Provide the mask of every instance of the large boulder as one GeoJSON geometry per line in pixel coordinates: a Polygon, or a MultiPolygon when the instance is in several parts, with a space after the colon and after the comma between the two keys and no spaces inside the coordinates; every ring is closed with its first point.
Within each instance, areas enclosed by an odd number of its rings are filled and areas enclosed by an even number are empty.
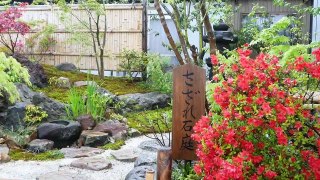
{"type": "Polygon", "coordinates": [[[62,63],[58,65],[57,64],[56,68],[61,71],[76,71],[77,69],[77,68],[74,64],[70,63],[62,63]]]}
{"type": "Polygon", "coordinates": [[[54,147],[59,148],[60,148],[72,145],[79,137],[81,132],[81,126],[78,122],[74,122],[70,121],[61,120],[59,121],[53,121],[48,123],[44,123],[40,125],[37,129],[38,139],[46,139],[54,141],[54,147]]]}
{"type": "Polygon", "coordinates": [[[44,139],[36,139],[32,140],[27,146],[27,149],[32,152],[38,153],[45,152],[45,151],[52,150],[53,148],[54,142],[50,140],[44,139]]]}
{"type": "Polygon", "coordinates": [[[120,121],[114,120],[108,120],[102,123],[99,123],[94,129],[94,131],[96,131],[108,133],[112,136],[113,139],[118,140],[124,139],[127,137],[128,133],[128,127],[123,123],[118,122],[120,121]]]}
{"type": "Polygon", "coordinates": [[[136,167],[129,172],[125,178],[125,180],[145,180],[145,176],[147,171],[155,171],[155,168],[151,166],[139,166],[137,167],[136,167]]]}
{"type": "MultiPolygon", "coordinates": [[[[139,146],[137,146],[141,149],[148,151],[156,152],[160,149],[164,147],[157,141],[155,140],[148,140],[146,141],[141,142],[139,146]]],[[[162,142],[166,144],[164,145],[168,145],[169,144],[169,140],[168,139],[164,139],[164,142],[162,142]]]]}
{"type": "Polygon", "coordinates": [[[111,140],[111,139],[108,133],[99,132],[90,130],[85,130],[87,131],[83,131],[78,141],[79,143],[77,144],[86,146],[95,147],[102,146],[110,142],[111,140]]]}
{"type": "Polygon", "coordinates": [[[93,115],[82,115],[76,118],[76,120],[81,124],[82,130],[92,130],[95,126],[96,124],[92,116],[93,115]]]}
{"type": "Polygon", "coordinates": [[[59,102],[49,98],[43,94],[37,93],[33,96],[32,101],[32,103],[37,106],[41,107],[48,115],[47,120],[49,121],[53,121],[61,119],[59,118],[67,117],[66,108],[65,109],[65,104],[59,102]]]}
{"type": "Polygon", "coordinates": [[[128,94],[119,96],[120,101],[124,102],[125,106],[121,109],[124,109],[125,112],[134,111],[138,111],[151,110],[159,108],[163,108],[168,106],[171,99],[168,95],[155,92],[150,92],[152,93],[147,93],[141,94],[143,93],[128,94]]]}
{"type": "Polygon", "coordinates": [[[71,88],[71,84],[69,78],[64,77],[60,77],[57,79],[56,86],[62,88],[67,88],[67,89],[71,88]]]}
{"type": "Polygon", "coordinates": [[[15,83],[16,88],[19,93],[20,100],[23,102],[26,102],[31,103],[34,95],[37,94],[37,93],[31,90],[26,84],[20,83],[15,83]]]}
{"type": "Polygon", "coordinates": [[[0,125],[4,127],[5,129],[16,130],[20,128],[25,127],[25,124],[24,119],[25,115],[26,107],[29,103],[24,102],[20,102],[18,103],[17,103],[13,106],[8,107],[7,113],[5,119],[0,119],[0,125]]]}
{"type": "Polygon", "coordinates": [[[142,154],[136,159],[134,163],[134,167],[143,166],[152,166],[156,165],[157,161],[157,157],[156,153],[144,153],[142,154]]]}
{"type": "Polygon", "coordinates": [[[16,55],[13,55],[14,58],[25,67],[27,68],[30,75],[30,80],[32,84],[36,86],[41,88],[46,86],[48,84],[48,80],[46,75],[44,69],[41,64],[34,62],[31,61],[26,57],[22,55],[14,54],[16,55]]]}
{"type": "Polygon", "coordinates": [[[117,96],[109,91],[99,86],[97,88],[97,93],[98,93],[104,96],[109,97],[111,98],[113,102],[118,102],[119,100],[118,96],[117,96]]]}
{"type": "Polygon", "coordinates": [[[1,96],[0,97],[0,113],[3,112],[5,112],[7,109],[10,103],[9,102],[9,97],[6,93],[2,92],[0,92],[1,96]]]}

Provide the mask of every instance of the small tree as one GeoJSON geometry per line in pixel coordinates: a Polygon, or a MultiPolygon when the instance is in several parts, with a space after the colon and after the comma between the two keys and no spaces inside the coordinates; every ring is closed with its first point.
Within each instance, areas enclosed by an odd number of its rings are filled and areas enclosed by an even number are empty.
{"type": "MultiPolygon", "coordinates": [[[[21,21],[20,18],[22,16],[22,12],[20,8],[14,7],[10,7],[5,11],[1,13],[0,14],[0,43],[4,45],[10,52],[12,55],[16,52],[19,47],[20,49],[22,45],[23,47],[23,43],[19,40],[19,36],[21,35],[23,36],[30,31],[30,29],[29,25],[24,22],[21,21]]],[[[24,7],[26,5],[21,3],[20,7],[24,7]]]]}
{"type": "Polygon", "coordinates": [[[170,6],[172,7],[172,11],[163,3],[159,0],[155,0],[154,5],[157,11],[160,18],[161,23],[170,45],[170,47],[179,61],[180,65],[187,63],[193,63],[201,66],[206,49],[203,43],[203,35],[204,37],[203,29],[207,30],[207,35],[209,43],[209,48],[210,54],[216,54],[216,44],[214,32],[212,25],[213,20],[217,19],[221,19],[226,20],[231,14],[231,5],[226,3],[225,0],[207,1],[206,0],[194,1],[179,0],[177,1],[169,1],[170,6]],[[162,8],[164,9],[174,22],[175,28],[179,38],[179,47],[172,37],[172,33],[169,29],[162,8]],[[190,43],[188,36],[188,30],[194,31],[198,31],[199,35],[199,43],[198,48],[193,44],[190,43]],[[212,14],[219,14],[220,17],[209,17],[209,13],[212,14]],[[193,21],[196,22],[196,27],[191,26],[193,21]]]}
{"type": "MultiPolygon", "coordinates": [[[[102,1],[102,4],[95,0],[83,0],[79,1],[79,10],[85,11],[87,15],[87,19],[85,19],[76,14],[72,10],[71,5],[65,4],[67,3],[63,0],[59,2],[59,4],[66,14],[70,14],[73,17],[80,23],[81,27],[71,27],[73,32],[77,34],[86,35],[83,33],[79,32],[79,28],[81,30],[85,29],[89,31],[90,43],[89,43],[93,50],[97,68],[98,72],[100,78],[104,78],[104,60],[106,42],[107,30],[107,20],[105,0],[102,1]],[[102,25],[105,29],[99,29],[102,25]]],[[[80,37],[80,42],[85,43],[87,42],[81,42],[83,39],[83,37],[80,37]]],[[[67,16],[63,16],[63,20],[67,20],[64,18],[67,16]]]]}

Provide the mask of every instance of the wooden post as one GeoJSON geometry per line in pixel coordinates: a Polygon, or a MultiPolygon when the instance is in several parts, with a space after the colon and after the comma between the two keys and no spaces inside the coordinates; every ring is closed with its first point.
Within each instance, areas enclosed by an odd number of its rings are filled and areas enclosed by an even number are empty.
{"type": "Polygon", "coordinates": [[[154,173],[156,173],[152,170],[147,170],[146,173],[145,179],[146,178],[145,180],[154,180],[154,173]]]}
{"type": "Polygon", "coordinates": [[[158,150],[157,159],[157,180],[169,180],[171,179],[172,169],[172,153],[171,148],[165,147],[167,148],[162,148],[158,150]]]}
{"type": "Polygon", "coordinates": [[[186,64],[178,67],[173,70],[173,112],[172,135],[172,156],[174,160],[196,160],[197,158],[195,153],[196,145],[191,136],[193,132],[193,127],[196,122],[205,114],[205,70],[198,66],[191,64],[186,64]]]}

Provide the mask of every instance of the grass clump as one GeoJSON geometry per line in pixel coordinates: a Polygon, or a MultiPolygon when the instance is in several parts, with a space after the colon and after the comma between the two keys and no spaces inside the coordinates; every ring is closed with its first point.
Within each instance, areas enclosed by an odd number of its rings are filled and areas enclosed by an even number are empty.
{"type": "MultiPolygon", "coordinates": [[[[69,78],[71,84],[77,81],[86,81],[89,79],[96,82],[100,86],[108,90],[116,95],[120,95],[134,93],[142,93],[151,92],[146,88],[142,87],[140,82],[136,81],[132,81],[126,78],[112,77],[106,77],[102,79],[95,75],[89,75],[86,73],[75,71],[67,71],[69,72],[59,70],[55,67],[50,65],[43,65],[46,74],[48,79],[53,78],[65,77],[69,78]]],[[[67,102],[67,92],[65,88],[60,88],[53,85],[50,85],[47,87],[36,90],[44,93],[51,98],[58,100],[65,103],[67,102]]],[[[86,87],[77,87],[76,89],[80,92],[84,92],[86,89],[86,87]]]]}
{"type": "Polygon", "coordinates": [[[109,150],[109,149],[112,150],[118,150],[122,147],[121,146],[125,145],[125,141],[123,140],[117,140],[119,141],[115,141],[114,143],[109,143],[101,147],[102,149],[109,150]]]}
{"type": "Polygon", "coordinates": [[[42,161],[55,160],[64,158],[63,152],[62,154],[59,150],[52,150],[41,153],[36,154],[36,153],[27,152],[22,150],[10,150],[9,155],[12,160],[22,160],[27,161],[31,160],[36,161],[42,161]]]}
{"type": "Polygon", "coordinates": [[[171,131],[172,121],[172,107],[168,107],[166,108],[158,109],[139,112],[128,113],[127,115],[128,123],[129,127],[136,129],[142,133],[151,133],[155,132],[158,133],[165,132],[169,132],[171,131]]]}

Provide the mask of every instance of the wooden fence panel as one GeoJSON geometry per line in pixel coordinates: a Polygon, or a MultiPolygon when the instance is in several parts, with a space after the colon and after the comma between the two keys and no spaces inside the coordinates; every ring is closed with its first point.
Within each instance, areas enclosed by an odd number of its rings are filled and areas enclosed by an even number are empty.
{"type": "MultiPolygon", "coordinates": [[[[28,6],[24,11],[22,19],[27,22],[34,21],[42,21],[46,24],[52,24],[56,25],[56,30],[52,36],[52,37],[57,43],[49,51],[44,53],[46,55],[40,55],[39,47],[37,47],[32,51],[27,53],[35,57],[42,57],[43,61],[42,62],[46,64],[55,65],[65,62],[74,63],[79,69],[96,69],[96,65],[92,47],[84,46],[78,43],[71,42],[72,32],[71,34],[67,27],[79,24],[77,18],[70,16],[67,24],[60,21],[61,12],[57,6],[44,6],[28,6]]],[[[143,6],[140,4],[135,4],[135,6],[124,4],[117,5],[106,5],[107,23],[107,32],[104,62],[105,62],[105,70],[117,70],[120,59],[119,56],[124,49],[134,49],[138,51],[142,51],[143,15],[143,6]]],[[[80,10],[76,4],[72,8],[73,13],[82,20],[88,22],[88,15],[84,10],[80,10]]],[[[90,35],[88,29],[76,29],[85,35],[90,35]]],[[[38,29],[34,29],[24,37],[27,38],[40,30],[38,29]]],[[[104,27],[104,23],[102,23],[99,28],[101,32],[105,31],[104,27]]]]}

